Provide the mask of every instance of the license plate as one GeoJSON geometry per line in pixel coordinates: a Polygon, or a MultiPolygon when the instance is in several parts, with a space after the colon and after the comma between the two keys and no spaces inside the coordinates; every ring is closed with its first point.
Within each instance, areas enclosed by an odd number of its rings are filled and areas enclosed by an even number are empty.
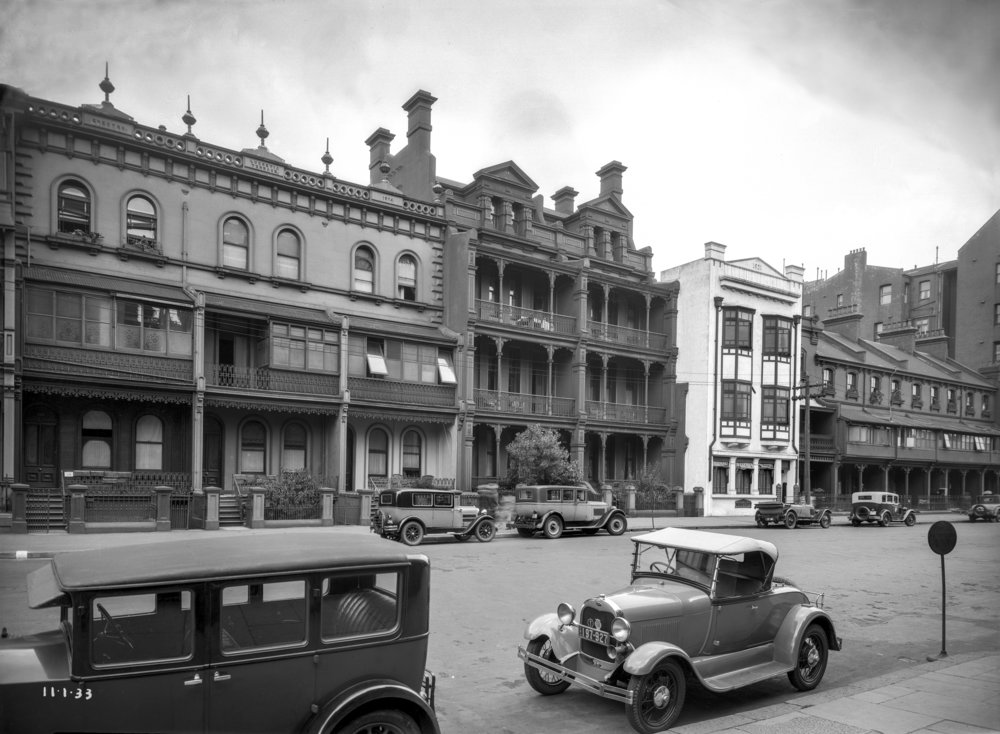
{"type": "Polygon", "coordinates": [[[610,645],[610,638],[609,634],[603,631],[584,626],[580,626],[579,631],[579,635],[581,639],[589,641],[599,645],[608,646],[610,645]]]}

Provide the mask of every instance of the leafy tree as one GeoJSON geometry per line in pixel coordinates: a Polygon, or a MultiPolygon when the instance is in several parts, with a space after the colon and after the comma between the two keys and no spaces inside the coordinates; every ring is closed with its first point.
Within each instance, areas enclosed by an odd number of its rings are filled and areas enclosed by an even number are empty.
{"type": "Polygon", "coordinates": [[[569,452],[561,445],[556,431],[532,423],[514,438],[507,447],[507,452],[510,458],[510,468],[504,484],[507,489],[519,484],[545,484],[568,485],[579,483],[582,478],[578,465],[569,459],[569,452]]]}

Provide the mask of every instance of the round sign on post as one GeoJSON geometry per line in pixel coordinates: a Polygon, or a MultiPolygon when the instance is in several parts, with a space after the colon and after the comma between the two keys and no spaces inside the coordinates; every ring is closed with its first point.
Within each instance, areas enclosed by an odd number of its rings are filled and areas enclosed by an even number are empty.
{"type": "Polygon", "coordinates": [[[933,552],[942,556],[946,555],[953,550],[957,542],[957,535],[953,523],[946,521],[937,521],[930,528],[928,534],[928,543],[933,552]]]}
{"type": "Polygon", "coordinates": [[[946,613],[945,606],[946,602],[945,583],[945,562],[944,557],[955,548],[957,541],[957,534],[953,524],[947,521],[937,521],[930,528],[928,534],[928,543],[933,552],[939,555],[941,559],[942,596],[942,649],[938,656],[928,656],[927,661],[933,661],[947,657],[946,646],[946,613]]]}

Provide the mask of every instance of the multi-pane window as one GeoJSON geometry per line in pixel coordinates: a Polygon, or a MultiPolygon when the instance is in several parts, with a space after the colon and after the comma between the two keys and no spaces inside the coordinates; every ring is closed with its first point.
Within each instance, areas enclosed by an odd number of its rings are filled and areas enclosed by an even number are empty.
{"type": "Polygon", "coordinates": [[[932,406],[936,406],[939,402],[939,386],[930,386],[930,399],[932,406]]]}
{"type": "Polygon", "coordinates": [[[879,300],[881,305],[887,305],[892,303],[892,288],[891,284],[881,285],[879,291],[879,300]]]}
{"type": "Polygon", "coordinates": [[[405,254],[400,257],[397,262],[396,282],[397,292],[397,298],[402,300],[411,301],[416,301],[416,273],[417,267],[415,258],[411,255],[405,254]]]}
{"type": "Polygon", "coordinates": [[[297,423],[290,423],[285,427],[283,437],[281,467],[282,471],[298,471],[306,468],[307,448],[307,433],[305,427],[297,423]]]}
{"type": "Polygon", "coordinates": [[[91,223],[91,199],[88,191],[81,183],[74,181],[66,181],[59,186],[57,198],[57,228],[60,233],[90,232],[92,228],[91,223]]]}
{"type": "Polygon", "coordinates": [[[842,307],[844,304],[844,295],[842,294],[837,294],[836,299],[836,307],[842,307]]]}
{"type": "Polygon", "coordinates": [[[834,372],[832,368],[823,368],[822,373],[822,387],[825,389],[834,389],[834,372]]]}
{"type": "Polygon", "coordinates": [[[931,292],[930,289],[930,280],[924,280],[919,282],[918,289],[918,296],[919,300],[929,300],[931,292]]]}
{"type": "MultiPolygon", "coordinates": [[[[385,339],[352,334],[348,343],[348,373],[357,376],[379,376],[394,380],[435,384],[454,384],[456,380],[451,353],[434,345],[391,339],[385,339]]],[[[496,375],[488,371],[487,389],[495,390],[496,375]]]]}
{"type": "Polygon", "coordinates": [[[727,308],[723,310],[723,348],[729,350],[752,351],[752,326],[753,312],[741,309],[727,308]]]}
{"type": "Polygon", "coordinates": [[[751,383],[733,380],[722,380],[722,407],[721,414],[722,420],[727,421],[749,422],[751,418],[751,383]]]}
{"type": "Polygon", "coordinates": [[[115,342],[116,348],[177,356],[190,356],[192,352],[192,311],[136,301],[116,300],[115,342]]]}
{"type": "Polygon", "coordinates": [[[422,456],[422,442],[421,435],[416,430],[410,429],[402,436],[402,469],[404,475],[416,477],[421,476],[422,470],[421,460],[422,456]]]}
{"type": "Polygon", "coordinates": [[[263,424],[258,421],[249,421],[243,425],[240,434],[240,456],[239,469],[240,473],[253,474],[261,474],[266,473],[266,430],[263,424]]]}
{"type": "Polygon", "coordinates": [[[136,425],[135,446],[135,469],[140,470],[161,470],[163,454],[163,423],[157,416],[145,415],[139,419],[136,425]]]}
{"type": "Polygon", "coordinates": [[[775,356],[791,356],[791,342],[792,324],[791,320],[779,317],[765,316],[763,320],[763,354],[775,356]]]}
{"type": "Polygon", "coordinates": [[[848,372],[846,384],[848,393],[856,393],[857,389],[857,378],[858,376],[856,372],[848,372]]]}
{"type": "Polygon", "coordinates": [[[388,438],[385,432],[379,428],[371,432],[368,438],[368,476],[383,477],[388,476],[388,438]]]}
{"type": "Polygon", "coordinates": [[[340,348],[339,343],[339,335],[336,331],[279,323],[271,323],[271,363],[273,367],[337,373],[339,369],[340,348]]]}
{"type": "Polygon", "coordinates": [[[90,469],[110,469],[111,463],[113,434],[111,417],[107,413],[97,410],[91,410],[84,415],[81,425],[81,449],[82,467],[90,469]]]}
{"type": "Polygon", "coordinates": [[[911,385],[911,398],[913,405],[922,404],[922,387],[919,383],[915,383],[911,385]]]}
{"type": "Polygon", "coordinates": [[[276,240],[276,250],[275,263],[277,276],[293,280],[299,280],[301,271],[301,242],[299,236],[293,230],[283,229],[278,234],[276,240]]]}
{"type": "Polygon", "coordinates": [[[810,305],[804,305],[803,310],[803,316],[807,318],[811,318],[814,313],[814,309],[813,305],[809,304],[810,305]]]}
{"type": "Polygon", "coordinates": [[[243,221],[234,217],[230,217],[223,223],[223,236],[222,263],[224,267],[242,270],[249,270],[249,229],[243,221]]]}
{"type": "Polygon", "coordinates": [[[713,466],[713,493],[718,494],[725,494],[728,488],[729,470],[728,462],[724,464],[720,463],[713,466]]]}
{"type": "Polygon", "coordinates": [[[994,304],[994,325],[1000,326],[1000,303],[994,304]]]}
{"type": "Polygon", "coordinates": [[[914,320],[913,323],[917,330],[918,334],[926,334],[929,330],[930,326],[930,319],[926,317],[914,320]]]}
{"type": "Polygon", "coordinates": [[[789,425],[789,412],[790,392],[788,388],[764,386],[762,390],[762,413],[761,420],[763,424],[780,425],[789,425]]]}
{"type": "Polygon", "coordinates": [[[848,441],[852,443],[858,443],[872,445],[886,446],[890,445],[890,435],[887,428],[880,427],[861,424],[849,424],[848,429],[848,441]]]}
{"type": "Polygon", "coordinates": [[[151,200],[145,196],[135,195],[128,199],[126,207],[126,240],[129,245],[138,246],[153,245],[157,244],[157,215],[155,206],[151,200]]]}
{"type": "Polygon", "coordinates": [[[374,255],[371,249],[363,246],[357,248],[354,253],[353,274],[353,290],[363,293],[374,293],[374,255]]]}

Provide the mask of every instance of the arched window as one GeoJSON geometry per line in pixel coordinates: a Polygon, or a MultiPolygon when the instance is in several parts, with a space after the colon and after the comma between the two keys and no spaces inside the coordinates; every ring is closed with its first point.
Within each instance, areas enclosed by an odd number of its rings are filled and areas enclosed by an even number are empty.
{"type": "Polygon", "coordinates": [[[384,430],[379,429],[375,429],[369,434],[368,441],[368,475],[371,477],[388,477],[388,438],[384,430]]]}
{"type": "Polygon", "coordinates": [[[66,181],[59,186],[58,193],[57,228],[60,233],[88,232],[92,231],[91,218],[91,200],[89,192],[83,185],[76,181],[66,181]]]}
{"type": "Polygon", "coordinates": [[[402,440],[402,468],[404,476],[409,476],[418,477],[422,475],[422,442],[421,435],[415,430],[411,429],[404,433],[402,440]]]}
{"type": "Polygon", "coordinates": [[[266,430],[263,424],[258,421],[249,421],[242,426],[240,437],[240,461],[239,472],[247,474],[266,474],[266,430]]]}
{"type": "Polygon", "coordinates": [[[136,195],[129,198],[126,207],[126,239],[128,244],[134,246],[155,245],[157,241],[157,216],[155,206],[149,198],[141,195],[136,195]]]}
{"type": "Polygon", "coordinates": [[[306,468],[307,450],[307,430],[300,424],[294,423],[286,426],[283,439],[281,467],[282,471],[298,471],[306,468]]]}
{"type": "Polygon", "coordinates": [[[82,458],[82,468],[110,469],[111,465],[113,431],[111,417],[103,411],[94,410],[86,413],[83,418],[81,430],[82,458]]]}
{"type": "Polygon", "coordinates": [[[300,279],[301,245],[300,238],[294,231],[286,229],[278,233],[276,244],[276,276],[296,280],[300,279]]]}
{"type": "Polygon", "coordinates": [[[147,415],[139,419],[136,426],[135,449],[135,470],[162,470],[163,440],[163,423],[157,416],[147,415]]]}
{"type": "Polygon", "coordinates": [[[374,256],[372,251],[367,247],[360,247],[356,249],[354,256],[353,279],[353,290],[364,293],[374,293],[374,256]]]}
{"type": "Polygon", "coordinates": [[[238,218],[232,217],[223,222],[223,240],[222,265],[226,267],[242,270],[249,270],[249,231],[246,224],[238,218]]]}
{"type": "Polygon", "coordinates": [[[417,266],[415,258],[411,255],[406,254],[400,257],[397,262],[396,282],[397,288],[397,298],[408,301],[416,301],[416,272],[417,266]]]}

